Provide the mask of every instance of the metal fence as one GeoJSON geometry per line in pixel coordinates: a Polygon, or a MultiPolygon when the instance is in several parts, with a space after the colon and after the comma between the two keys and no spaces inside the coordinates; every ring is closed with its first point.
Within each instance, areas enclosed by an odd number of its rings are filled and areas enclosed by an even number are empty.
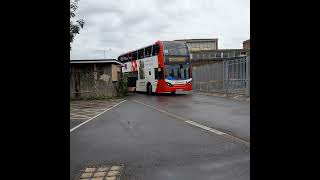
{"type": "Polygon", "coordinates": [[[193,89],[196,90],[204,92],[224,92],[223,81],[223,62],[218,62],[218,63],[202,65],[203,66],[198,66],[193,68],[193,89]]]}
{"type": "Polygon", "coordinates": [[[235,59],[230,60],[226,60],[212,64],[208,64],[199,66],[193,68],[193,90],[197,91],[209,93],[223,93],[227,94],[232,93],[239,94],[243,94],[250,97],[250,56],[246,56],[248,57],[243,57],[235,59]]]}

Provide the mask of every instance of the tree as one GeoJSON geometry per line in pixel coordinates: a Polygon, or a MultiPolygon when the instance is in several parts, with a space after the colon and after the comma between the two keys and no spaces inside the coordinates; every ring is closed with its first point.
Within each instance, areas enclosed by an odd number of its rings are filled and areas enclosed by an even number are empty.
{"type": "Polygon", "coordinates": [[[76,20],[75,24],[72,20],[75,16],[75,12],[77,8],[78,8],[77,3],[79,0],[74,0],[76,1],[70,2],[70,51],[71,49],[71,44],[73,41],[75,36],[80,33],[80,28],[84,28],[83,27],[85,23],[83,19],[76,20]]]}

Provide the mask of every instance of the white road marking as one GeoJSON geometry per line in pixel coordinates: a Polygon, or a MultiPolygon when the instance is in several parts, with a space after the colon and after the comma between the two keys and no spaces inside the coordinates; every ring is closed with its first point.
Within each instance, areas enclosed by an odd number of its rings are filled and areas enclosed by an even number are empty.
{"type": "Polygon", "coordinates": [[[134,99],[131,100],[134,101],[138,103],[146,106],[151,108],[168,115],[175,118],[179,120],[181,120],[187,123],[200,128],[224,137],[230,139],[239,143],[242,143],[249,147],[250,147],[250,142],[248,142],[244,140],[226,133],[223,132],[206,126],[195,122],[191,120],[189,120],[183,117],[175,115],[171,113],[153,106],[149,105],[134,99]]]}
{"type": "Polygon", "coordinates": [[[95,118],[108,111],[122,103],[126,101],[127,100],[124,100],[115,105],[109,108],[93,117],[74,127],[75,128],[70,129],[70,134],[72,132],[83,125],[87,123],[95,118]]]}
{"type": "Polygon", "coordinates": [[[205,129],[206,130],[214,133],[220,135],[226,134],[226,133],[216,130],[206,126],[200,124],[193,121],[187,120],[189,121],[185,121],[185,122],[198,127],[202,129],[205,129]]]}
{"type": "Polygon", "coordinates": [[[244,96],[242,95],[238,95],[232,98],[236,99],[241,96],[244,96]]]}

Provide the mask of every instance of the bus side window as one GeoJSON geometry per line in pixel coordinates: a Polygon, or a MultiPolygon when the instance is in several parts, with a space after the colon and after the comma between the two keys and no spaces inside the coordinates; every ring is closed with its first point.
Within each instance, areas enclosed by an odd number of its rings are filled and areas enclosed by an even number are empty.
{"type": "Polygon", "coordinates": [[[152,46],[148,46],[150,47],[145,48],[145,57],[150,57],[151,56],[151,52],[152,46]]]}
{"type": "Polygon", "coordinates": [[[159,53],[160,48],[158,44],[154,45],[153,44],[153,49],[152,56],[158,55],[159,53]]]}
{"type": "Polygon", "coordinates": [[[126,61],[127,63],[129,60],[129,54],[127,54],[125,55],[126,61]]]}
{"type": "Polygon", "coordinates": [[[133,51],[135,52],[132,52],[132,60],[137,60],[137,51],[133,51]]]}
{"type": "Polygon", "coordinates": [[[132,59],[132,54],[131,52],[127,55],[130,55],[128,57],[130,62],[132,59]]]}
{"type": "Polygon", "coordinates": [[[138,49],[138,59],[143,59],[144,57],[144,49],[140,49],[139,51],[138,49]]]}
{"type": "Polygon", "coordinates": [[[155,79],[163,79],[163,68],[156,68],[154,69],[155,71],[155,79]]]}

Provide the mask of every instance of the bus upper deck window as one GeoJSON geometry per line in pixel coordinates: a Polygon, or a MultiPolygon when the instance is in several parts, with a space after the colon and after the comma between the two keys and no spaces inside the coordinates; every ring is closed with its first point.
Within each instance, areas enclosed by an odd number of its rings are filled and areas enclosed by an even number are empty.
{"type": "Polygon", "coordinates": [[[150,47],[145,48],[145,55],[146,57],[150,57],[151,55],[152,46],[148,46],[150,47]]]}
{"type": "Polygon", "coordinates": [[[138,49],[138,59],[143,59],[144,57],[144,49],[140,49],[139,51],[138,49]]]}
{"type": "Polygon", "coordinates": [[[137,51],[133,51],[135,52],[132,52],[132,60],[137,60],[137,51]]]}
{"type": "Polygon", "coordinates": [[[153,49],[152,56],[158,55],[159,53],[160,48],[158,44],[154,45],[153,44],[153,49]]]}

